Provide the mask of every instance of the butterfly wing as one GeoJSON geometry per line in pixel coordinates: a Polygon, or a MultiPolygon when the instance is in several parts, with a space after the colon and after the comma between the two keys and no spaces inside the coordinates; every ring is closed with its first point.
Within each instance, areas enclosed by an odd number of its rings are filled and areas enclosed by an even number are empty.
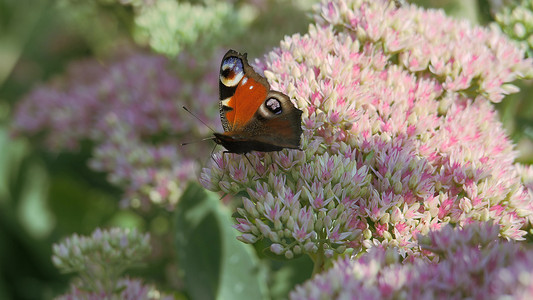
{"type": "Polygon", "coordinates": [[[221,134],[215,134],[216,142],[223,145],[229,152],[238,153],[246,153],[252,151],[278,151],[284,148],[299,149],[300,137],[302,132],[301,125],[301,118],[302,112],[293,105],[288,96],[276,91],[270,91],[270,87],[266,79],[254,71],[247,61],[246,54],[243,55],[230,49],[224,57],[221,64],[219,81],[220,95],[220,114],[225,133],[221,134]]]}
{"type": "Polygon", "coordinates": [[[221,63],[219,79],[220,103],[220,114],[224,130],[227,132],[233,131],[249,122],[253,117],[255,113],[262,103],[267,95],[270,87],[266,79],[255,72],[251,66],[247,62],[246,54],[241,54],[233,50],[229,50],[225,55],[221,63]]]}
{"type": "Polygon", "coordinates": [[[295,107],[287,96],[279,92],[270,91],[267,96],[266,100],[262,103],[256,112],[253,119],[242,128],[242,132],[249,136],[249,139],[265,143],[269,143],[284,148],[299,148],[300,138],[302,132],[301,123],[301,119],[302,111],[295,107]]]}
{"type": "Polygon", "coordinates": [[[295,149],[299,149],[300,137],[302,133],[301,122],[302,111],[295,107],[287,96],[279,92],[272,91],[267,94],[267,98],[259,107],[251,120],[244,126],[236,130],[219,134],[215,134],[216,141],[224,146],[229,152],[236,153],[246,153],[252,151],[260,151],[264,152],[279,151],[285,148],[295,149]]]}

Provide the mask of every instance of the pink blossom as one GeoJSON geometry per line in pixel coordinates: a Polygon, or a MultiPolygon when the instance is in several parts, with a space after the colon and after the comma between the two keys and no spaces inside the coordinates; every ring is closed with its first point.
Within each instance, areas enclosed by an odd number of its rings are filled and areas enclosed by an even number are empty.
{"type": "Polygon", "coordinates": [[[240,155],[225,155],[223,163],[203,170],[204,186],[215,191],[224,190],[218,186],[231,186],[231,193],[249,192],[247,199],[255,205],[255,211],[237,210],[251,225],[241,232],[259,239],[268,238],[257,230],[258,223],[269,226],[285,252],[296,246],[314,256],[320,247],[340,254],[351,247],[358,253],[364,247],[387,246],[400,247],[403,256],[425,254],[417,246],[417,234],[424,234],[448,224],[463,226],[477,220],[491,220],[501,226],[500,234],[507,239],[522,240],[531,226],[533,211],[530,192],[520,180],[514,160],[517,155],[491,103],[500,101],[507,92],[502,85],[521,76],[532,64],[531,60],[522,58],[524,53],[498,32],[446,17],[442,11],[426,10],[409,5],[398,8],[386,1],[325,1],[318,7],[315,15],[318,25],[310,25],[308,33],[286,37],[277,48],[266,55],[264,61],[257,61],[257,69],[263,71],[273,90],[284,91],[303,112],[302,150],[285,150],[280,153],[249,153],[253,167],[245,163],[250,178],[247,184],[231,172],[246,159],[240,155]],[[266,202],[284,212],[275,224],[264,207],[266,202]],[[298,195],[297,201],[285,201],[286,195],[298,195]],[[253,169],[264,165],[267,172],[259,174],[253,169]],[[253,193],[258,186],[262,193],[253,193]],[[292,155],[293,162],[285,161],[292,155]]]}
{"type": "Polygon", "coordinates": [[[524,249],[515,243],[499,240],[498,235],[501,229],[488,223],[473,223],[460,230],[447,226],[439,231],[433,231],[427,236],[418,237],[423,248],[432,252],[439,257],[438,263],[430,261],[422,257],[413,257],[409,260],[402,261],[397,249],[388,249],[378,246],[358,258],[350,259],[346,258],[337,260],[330,269],[316,276],[294,289],[290,294],[290,299],[350,299],[356,296],[361,299],[396,299],[400,298],[413,299],[488,299],[501,298],[528,299],[533,297],[533,249],[524,249]]]}
{"type": "Polygon", "coordinates": [[[61,295],[56,299],[64,300],[85,299],[89,300],[110,299],[139,300],[153,300],[162,299],[166,300],[175,299],[171,295],[167,295],[159,292],[154,286],[145,284],[139,279],[124,278],[119,280],[116,287],[114,287],[115,292],[91,291],[85,287],[72,284],[68,293],[61,295]]]}
{"type": "MultiPolygon", "coordinates": [[[[169,62],[165,57],[132,51],[119,58],[102,63],[94,59],[75,62],[70,65],[66,74],[50,82],[37,87],[17,104],[13,126],[13,134],[39,137],[50,152],[77,151],[83,141],[90,141],[93,146],[89,165],[93,170],[107,173],[109,182],[125,190],[123,204],[147,208],[152,202],[172,208],[178,200],[186,183],[197,175],[198,165],[194,159],[208,156],[208,149],[194,144],[180,148],[179,143],[205,137],[209,131],[180,108],[185,105],[202,119],[207,120],[207,115],[211,115],[208,104],[216,111],[216,75],[197,79],[189,73],[182,77],[169,67],[169,62]]],[[[247,178],[246,174],[241,174],[240,179],[247,178]]]]}

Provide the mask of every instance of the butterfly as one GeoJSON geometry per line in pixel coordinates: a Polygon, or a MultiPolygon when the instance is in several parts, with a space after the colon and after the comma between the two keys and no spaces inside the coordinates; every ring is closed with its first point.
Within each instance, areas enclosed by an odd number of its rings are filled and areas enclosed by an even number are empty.
{"type": "Polygon", "coordinates": [[[277,91],[272,91],[268,82],[265,78],[254,71],[247,61],[247,54],[242,54],[230,49],[224,56],[221,63],[219,77],[219,84],[220,100],[219,104],[221,121],[224,129],[224,133],[214,133],[214,141],[227,149],[226,153],[245,154],[252,151],[268,152],[281,150],[285,148],[294,149],[299,149],[300,137],[302,133],[301,122],[302,111],[295,107],[287,95],[277,91]]]}

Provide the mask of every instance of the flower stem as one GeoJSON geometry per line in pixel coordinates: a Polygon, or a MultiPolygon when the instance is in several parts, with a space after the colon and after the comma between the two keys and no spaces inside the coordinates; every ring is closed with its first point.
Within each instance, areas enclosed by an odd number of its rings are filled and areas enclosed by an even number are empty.
{"type": "Polygon", "coordinates": [[[324,270],[325,263],[324,254],[324,248],[322,243],[319,243],[319,248],[316,254],[310,256],[314,263],[313,271],[312,275],[314,275],[320,273],[324,270]]]}

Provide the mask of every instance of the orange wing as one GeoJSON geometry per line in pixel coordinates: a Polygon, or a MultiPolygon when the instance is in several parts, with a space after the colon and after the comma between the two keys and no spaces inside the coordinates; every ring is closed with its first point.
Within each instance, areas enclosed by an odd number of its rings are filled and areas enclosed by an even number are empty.
{"type": "Polygon", "coordinates": [[[247,61],[246,54],[241,54],[233,50],[229,50],[224,57],[221,64],[219,81],[220,95],[220,114],[225,132],[229,132],[238,130],[247,124],[252,118],[265,99],[270,88],[268,83],[265,78],[256,73],[247,61]]]}

